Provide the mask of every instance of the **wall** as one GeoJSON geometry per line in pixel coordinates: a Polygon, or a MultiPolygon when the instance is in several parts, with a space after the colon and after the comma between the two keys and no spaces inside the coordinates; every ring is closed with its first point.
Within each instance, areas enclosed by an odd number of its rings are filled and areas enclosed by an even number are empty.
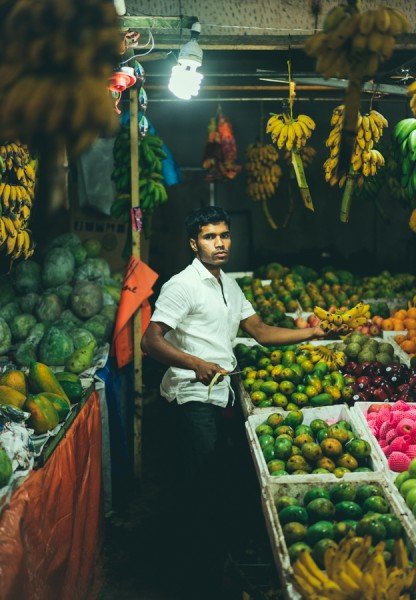
{"type": "MultiPolygon", "coordinates": [[[[246,246],[241,239],[247,233],[234,230],[233,234],[239,239],[240,251],[233,259],[232,270],[249,270],[266,261],[279,260],[287,264],[303,263],[318,266],[326,260],[359,272],[370,273],[386,268],[398,271],[413,270],[415,265],[415,250],[414,237],[407,225],[410,210],[387,197],[381,199],[389,222],[383,222],[371,202],[353,204],[349,224],[339,222],[341,191],[326,184],[323,177],[322,165],[327,156],[324,140],[328,133],[331,110],[340,102],[304,100],[297,103],[296,110],[310,115],[317,122],[317,129],[310,141],[319,153],[307,177],[316,209],[315,213],[306,210],[298,197],[295,211],[286,229],[281,226],[287,213],[288,201],[285,181],[270,204],[271,211],[280,225],[278,231],[273,231],[267,223],[259,206],[247,198],[244,188],[245,175],[241,174],[232,182],[216,184],[216,203],[233,212],[238,211],[248,213],[251,223],[246,246]],[[329,251],[333,256],[329,259],[322,259],[322,251],[329,251]]],[[[186,212],[209,202],[209,184],[204,181],[204,174],[200,172],[184,173],[184,183],[169,191],[169,201],[155,213],[150,250],[150,262],[164,280],[185,266],[190,259],[183,224],[186,212]]],[[[180,166],[200,167],[209,119],[216,112],[216,103],[188,102],[150,103],[149,115],[157,130],[173,152],[180,166]]],[[[265,129],[259,125],[266,120],[269,112],[279,112],[282,104],[269,102],[222,102],[223,112],[231,117],[239,152],[239,162],[244,161],[244,149],[265,129]]],[[[406,116],[405,104],[389,100],[374,106],[393,124],[406,116]]],[[[384,137],[390,136],[387,129],[384,137]]],[[[237,220],[241,222],[241,213],[237,220]]]]}

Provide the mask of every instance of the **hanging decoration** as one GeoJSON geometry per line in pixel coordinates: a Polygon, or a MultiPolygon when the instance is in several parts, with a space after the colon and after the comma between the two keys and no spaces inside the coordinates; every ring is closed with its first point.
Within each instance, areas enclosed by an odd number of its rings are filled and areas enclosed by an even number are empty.
{"type": "Polygon", "coordinates": [[[219,106],[216,117],[211,118],[208,128],[208,139],[205,147],[202,166],[207,171],[206,180],[211,182],[218,181],[225,181],[234,179],[241,170],[241,165],[236,164],[237,156],[237,147],[231,124],[228,117],[224,116],[219,106]]]}

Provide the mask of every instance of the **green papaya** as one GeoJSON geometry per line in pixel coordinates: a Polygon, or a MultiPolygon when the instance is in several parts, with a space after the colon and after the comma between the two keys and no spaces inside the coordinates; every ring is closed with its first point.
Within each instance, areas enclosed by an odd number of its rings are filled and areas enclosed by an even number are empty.
{"type": "Polygon", "coordinates": [[[96,346],[96,342],[91,340],[87,345],[80,348],[75,351],[67,360],[65,364],[65,369],[70,372],[78,374],[81,373],[89,368],[93,365],[94,350],[96,346]]]}

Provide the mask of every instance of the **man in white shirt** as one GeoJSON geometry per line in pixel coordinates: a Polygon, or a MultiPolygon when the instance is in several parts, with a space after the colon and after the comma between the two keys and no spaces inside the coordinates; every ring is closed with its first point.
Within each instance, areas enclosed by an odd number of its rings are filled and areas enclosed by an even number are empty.
{"type": "Polygon", "coordinates": [[[221,268],[228,263],[231,245],[230,222],[228,214],[220,207],[204,207],[187,216],[186,225],[190,246],[195,255],[193,263],[173,277],[163,286],[150,324],[142,340],[141,349],[153,358],[169,367],[161,383],[161,395],[177,405],[185,439],[187,459],[192,491],[197,503],[202,500],[214,510],[213,494],[216,478],[215,451],[218,440],[218,424],[223,408],[227,406],[230,390],[228,373],[233,371],[237,364],[232,348],[239,326],[261,344],[269,345],[290,344],[325,336],[324,332],[318,327],[295,330],[272,327],[264,324],[244,295],[235,280],[224,273],[221,268]],[[210,392],[207,387],[218,372],[221,376],[210,392]]]}

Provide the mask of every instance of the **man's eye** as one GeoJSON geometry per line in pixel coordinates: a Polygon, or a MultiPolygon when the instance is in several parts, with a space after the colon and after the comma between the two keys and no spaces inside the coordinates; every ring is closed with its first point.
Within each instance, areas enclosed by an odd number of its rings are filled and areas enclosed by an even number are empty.
{"type": "Polygon", "coordinates": [[[222,238],[227,239],[231,236],[230,235],[229,233],[225,233],[221,235],[222,238]]]}

